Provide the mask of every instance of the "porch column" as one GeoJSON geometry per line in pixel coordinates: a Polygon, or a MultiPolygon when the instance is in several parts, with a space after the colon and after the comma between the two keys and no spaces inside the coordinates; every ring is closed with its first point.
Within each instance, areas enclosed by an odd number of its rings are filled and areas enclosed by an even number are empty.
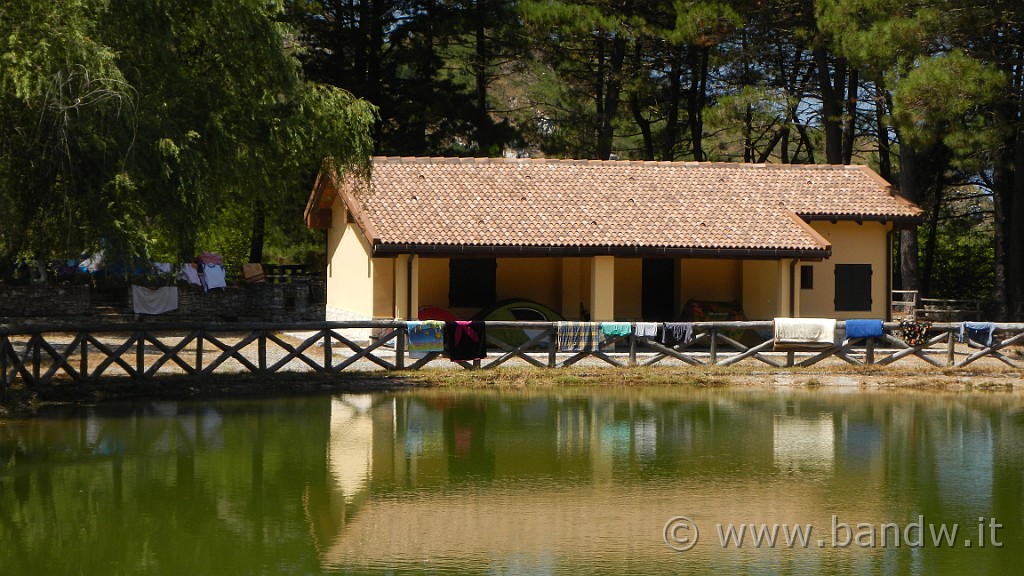
{"type": "Polygon", "coordinates": [[[614,256],[594,256],[591,271],[591,294],[590,309],[592,321],[614,321],[614,256]]]}
{"type": "Polygon", "coordinates": [[[394,317],[402,319],[415,319],[419,305],[418,300],[418,259],[413,255],[398,255],[395,260],[394,281],[394,317]]]}

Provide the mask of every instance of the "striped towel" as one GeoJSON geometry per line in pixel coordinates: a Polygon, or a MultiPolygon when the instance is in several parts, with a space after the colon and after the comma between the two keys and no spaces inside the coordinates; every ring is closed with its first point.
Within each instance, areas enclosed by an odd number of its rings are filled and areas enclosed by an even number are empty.
{"type": "Polygon", "coordinates": [[[573,352],[588,351],[598,347],[602,339],[602,334],[598,323],[588,322],[560,321],[557,325],[557,331],[558,351],[573,352]]]}

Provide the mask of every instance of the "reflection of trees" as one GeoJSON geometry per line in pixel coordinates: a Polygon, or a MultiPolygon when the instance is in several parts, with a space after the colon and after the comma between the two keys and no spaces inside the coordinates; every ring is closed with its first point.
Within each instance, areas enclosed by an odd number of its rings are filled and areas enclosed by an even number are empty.
{"type": "Polygon", "coordinates": [[[282,560],[306,572],[318,569],[301,508],[303,495],[309,478],[325,478],[326,397],[257,402],[229,402],[209,404],[153,403],[70,412],[0,427],[0,553],[6,573],[185,573],[261,573],[282,560]]]}

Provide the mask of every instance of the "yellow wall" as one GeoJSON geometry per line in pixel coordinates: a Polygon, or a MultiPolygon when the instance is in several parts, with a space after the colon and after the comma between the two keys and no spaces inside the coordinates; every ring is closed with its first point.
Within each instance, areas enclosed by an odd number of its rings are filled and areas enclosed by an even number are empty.
{"type": "Polygon", "coordinates": [[[448,307],[449,271],[449,258],[427,258],[419,257],[418,275],[419,300],[420,306],[437,306],[448,307]]]}
{"type": "Polygon", "coordinates": [[[743,272],[742,260],[681,259],[679,269],[680,307],[691,299],[718,302],[740,302],[743,296],[742,286],[743,272]]]}
{"type": "Polygon", "coordinates": [[[374,311],[374,286],[369,244],[355,225],[347,221],[345,207],[338,201],[332,209],[334,216],[331,227],[328,231],[328,270],[327,303],[334,317],[347,319],[372,318],[374,311]]]}
{"type": "Polygon", "coordinates": [[[580,305],[585,306],[589,312],[590,300],[590,279],[591,259],[585,258],[572,257],[572,258],[561,258],[561,277],[562,281],[561,294],[561,308],[553,308],[562,314],[566,319],[581,320],[580,311],[580,305]]]}
{"type": "Polygon", "coordinates": [[[782,315],[780,306],[781,302],[780,296],[787,297],[784,293],[780,294],[780,262],[773,260],[744,260],[742,264],[743,279],[742,300],[742,306],[745,317],[749,320],[766,320],[782,315]]]}
{"type": "MultiPolygon", "coordinates": [[[[853,222],[813,222],[811,226],[832,244],[832,258],[819,262],[800,262],[800,266],[813,266],[813,290],[800,290],[800,316],[805,317],[824,317],[840,319],[855,318],[886,318],[888,294],[887,277],[889,243],[886,236],[892,225],[875,222],[867,222],[860,224],[853,222]],[[835,264],[870,264],[872,268],[872,310],[861,312],[837,312],[834,305],[835,291],[835,264]]],[[[799,291],[799,270],[796,270],[796,282],[799,291]]]]}
{"type": "Polygon", "coordinates": [[[643,260],[639,258],[621,258],[615,260],[614,281],[614,321],[638,321],[642,319],[642,282],[643,260]]]}
{"type": "Polygon", "coordinates": [[[556,258],[497,258],[496,288],[498,300],[510,298],[524,298],[538,302],[558,312],[562,307],[561,286],[562,269],[560,259],[556,258]]]}
{"type": "Polygon", "coordinates": [[[396,303],[394,299],[395,265],[396,258],[373,258],[372,262],[373,286],[373,316],[377,318],[391,318],[396,317],[396,303]]]}
{"type": "Polygon", "coordinates": [[[595,256],[592,260],[592,266],[590,278],[591,291],[590,312],[592,321],[615,321],[615,275],[616,259],[612,256],[595,256]]]}

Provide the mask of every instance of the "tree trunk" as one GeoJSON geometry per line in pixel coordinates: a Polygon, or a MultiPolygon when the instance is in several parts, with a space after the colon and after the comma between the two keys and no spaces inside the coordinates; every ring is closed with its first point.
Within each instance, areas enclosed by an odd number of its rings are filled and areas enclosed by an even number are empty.
{"type": "Polygon", "coordinates": [[[843,164],[843,150],[842,103],[846,73],[845,59],[835,58],[834,73],[831,69],[828,53],[824,48],[818,47],[813,50],[822,101],[822,120],[825,138],[826,161],[830,164],[843,164]]]}
{"type": "Polygon", "coordinates": [[[599,120],[600,124],[598,136],[597,157],[601,160],[609,160],[613,149],[614,131],[614,121],[618,110],[621,88],[623,63],[625,58],[626,46],[625,40],[616,34],[612,40],[612,49],[608,65],[607,79],[605,83],[603,106],[599,107],[599,120]]]}
{"type": "Polygon", "coordinates": [[[681,77],[682,71],[678,56],[675,56],[670,66],[669,89],[666,118],[666,125],[662,136],[661,149],[661,160],[670,161],[675,159],[674,151],[678,134],[678,121],[681,98],[681,77]]]}
{"type": "Polygon", "coordinates": [[[889,135],[889,126],[885,123],[886,103],[888,100],[888,95],[880,81],[876,82],[876,88],[878,92],[875,99],[875,118],[876,138],[878,149],[878,155],[879,175],[888,182],[892,183],[891,150],[889,135]]]}
{"type": "Polygon", "coordinates": [[[253,209],[253,214],[252,227],[250,239],[249,260],[250,263],[261,263],[263,258],[263,253],[265,234],[265,215],[264,204],[262,200],[257,199],[254,204],[253,209]]]}
{"type": "Polygon", "coordinates": [[[857,69],[851,67],[849,71],[849,79],[847,88],[846,109],[845,122],[843,130],[843,137],[842,164],[847,165],[852,164],[852,158],[856,134],[856,126],[858,95],[859,85],[857,69]]]}
{"type": "MultiPolygon", "coordinates": [[[[919,290],[918,258],[919,254],[917,228],[911,228],[900,231],[900,267],[902,284],[900,288],[906,290],[919,290]]],[[[900,195],[910,201],[916,203],[920,195],[920,179],[917,173],[918,160],[914,149],[909,143],[901,143],[900,150],[900,195]]]]}
{"type": "Polygon", "coordinates": [[[644,117],[639,97],[635,92],[630,94],[630,106],[634,119],[641,133],[645,160],[655,160],[654,140],[651,128],[651,121],[644,117]]]}
{"type": "Polygon", "coordinates": [[[693,153],[693,159],[698,162],[707,160],[702,147],[703,125],[703,110],[706,104],[707,79],[710,48],[706,47],[690,46],[688,52],[690,57],[691,79],[688,97],[688,122],[690,130],[691,146],[693,153]]]}
{"type": "Polygon", "coordinates": [[[475,31],[475,56],[473,64],[475,76],[475,96],[477,109],[477,142],[480,150],[484,155],[491,156],[493,142],[491,137],[490,120],[487,103],[487,67],[489,58],[486,36],[487,0],[477,0],[473,14],[475,31]]]}

